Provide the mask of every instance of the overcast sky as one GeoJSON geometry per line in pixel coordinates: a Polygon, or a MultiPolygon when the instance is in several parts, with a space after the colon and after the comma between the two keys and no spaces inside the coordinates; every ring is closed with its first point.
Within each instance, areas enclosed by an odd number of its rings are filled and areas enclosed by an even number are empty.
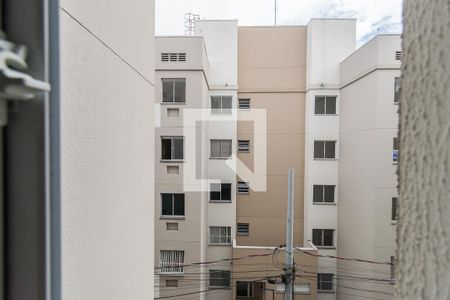
{"type": "MultiPolygon", "coordinates": [[[[278,25],[305,25],[312,17],[346,17],[357,18],[357,37],[359,45],[372,37],[378,32],[401,33],[401,12],[402,0],[278,0],[278,25]]],[[[274,0],[156,0],[156,35],[184,35],[184,13],[189,12],[199,14],[202,19],[239,19],[239,25],[274,25],[274,0]]]]}

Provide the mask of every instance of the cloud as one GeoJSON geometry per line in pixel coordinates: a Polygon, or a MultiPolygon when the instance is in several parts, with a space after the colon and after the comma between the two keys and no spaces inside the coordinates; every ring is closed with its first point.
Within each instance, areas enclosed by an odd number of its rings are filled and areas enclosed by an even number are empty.
{"type": "MultiPolygon", "coordinates": [[[[402,0],[282,0],[278,0],[278,25],[306,25],[311,18],[327,17],[334,18],[357,18],[357,38],[359,46],[378,33],[394,32],[398,33],[402,31],[401,17],[402,0]]],[[[202,18],[211,19],[239,19],[239,25],[273,25],[274,15],[274,0],[230,0],[226,1],[220,0],[156,0],[156,34],[184,34],[184,13],[189,12],[200,14],[202,18]]]]}

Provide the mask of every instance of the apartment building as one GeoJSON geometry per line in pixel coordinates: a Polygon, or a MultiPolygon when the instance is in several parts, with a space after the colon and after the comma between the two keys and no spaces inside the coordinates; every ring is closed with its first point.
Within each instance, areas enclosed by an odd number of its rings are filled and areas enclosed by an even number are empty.
{"type": "MultiPolygon", "coordinates": [[[[340,143],[339,172],[339,205],[338,222],[339,236],[337,252],[339,256],[362,258],[382,262],[395,262],[395,249],[397,210],[397,169],[398,147],[397,136],[398,118],[399,85],[401,58],[401,35],[383,34],[375,37],[357,50],[340,64],[341,90],[339,139],[340,143]]],[[[338,274],[352,273],[358,276],[384,279],[384,282],[369,282],[338,280],[339,285],[368,290],[382,291],[387,293],[375,295],[379,298],[390,299],[393,291],[393,282],[385,282],[394,279],[394,268],[387,265],[365,264],[338,260],[338,274]]],[[[370,296],[375,294],[342,288],[337,286],[339,299],[358,299],[358,296],[370,296]]]]}
{"type": "Polygon", "coordinates": [[[0,298],[28,300],[43,299],[153,299],[153,295],[154,207],[154,61],[148,58],[154,55],[154,1],[95,1],[86,6],[86,1],[0,0],[1,37],[0,46],[3,60],[0,83],[1,165],[0,199],[2,204],[0,241],[1,245],[0,298]]]}
{"type": "Polygon", "coordinates": [[[232,254],[232,241],[235,237],[236,188],[235,177],[236,131],[237,73],[237,21],[200,21],[196,23],[196,36],[168,37],[157,37],[156,42],[156,101],[160,106],[160,125],[156,132],[156,183],[155,198],[156,240],[155,263],[159,266],[155,283],[160,297],[178,295],[177,299],[192,299],[192,293],[207,290],[215,290],[214,294],[198,293],[198,299],[230,299],[232,291],[225,289],[230,287],[231,275],[231,265],[178,267],[176,265],[230,258],[232,254]]]}

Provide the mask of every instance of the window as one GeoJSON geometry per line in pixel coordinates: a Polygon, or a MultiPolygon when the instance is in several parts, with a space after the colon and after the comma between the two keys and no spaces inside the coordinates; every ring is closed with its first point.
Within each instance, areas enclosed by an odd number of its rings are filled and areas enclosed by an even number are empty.
{"type": "Polygon", "coordinates": [[[178,280],[166,280],[165,283],[166,283],[166,287],[178,287],[178,280]]]}
{"type": "Polygon", "coordinates": [[[318,247],[333,247],[334,243],[334,230],[332,229],[313,229],[313,244],[318,247]]]}
{"type": "Polygon", "coordinates": [[[161,250],[160,253],[160,273],[172,274],[175,273],[183,273],[184,255],[184,251],[174,250],[161,250]]]}
{"type": "Polygon", "coordinates": [[[167,216],[176,217],[181,217],[185,215],[185,196],[184,194],[162,193],[161,196],[162,206],[161,204],[162,210],[161,215],[167,217],[167,216]]]}
{"type": "Polygon", "coordinates": [[[186,79],[162,79],[163,92],[163,96],[162,99],[163,103],[182,103],[186,101],[185,97],[186,91],[186,79]]]}
{"type": "Polygon", "coordinates": [[[241,194],[248,194],[249,192],[249,187],[247,182],[245,182],[239,181],[237,184],[237,192],[241,194]]]}
{"type": "Polygon", "coordinates": [[[337,97],[335,96],[316,96],[315,99],[315,114],[318,115],[335,115],[336,113],[336,101],[337,97]]]}
{"type": "Polygon", "coordinates": [[[250,140],[238,140],[238,151],[241,152],[249,152],[250,148],[250,140]]]}
{"type": "Polygon", "coordinates": [[[398,103],[400,98],[400,77],[395,77],[394,80],[394,103],[398,103]]]}
{"type": "Polygon", "coordinates": [[[231,244],[231,227],[227,226],[210,226],[209,229],[209,243],[212,244],[226,245],[231,244]]]}
{"type": "Polygon", "coordinates": [[[231,202],[231,183],[224,183],[216,184],[214,183],[210,185],[210,201],[215,202],[231,202]]]}
{"type": "Polygon", "coordinates": [[[335,186],[333,185],[314,185],[313,188],[313,203],[334,203],[335,193],[335,186]]]}
{"type": "Polygon", "coordinates": [[[334,274],[330,273],[321,273],[317,274],[317,287],[318,291],[333,291],[333,280],[334,274]]]}
{"type": "Polygon", "coordinates": [[[398,152],[399,154],[398,145],[398,139],[399,138],[395,137],[393,139],[393,148],[392,161],[394,162],[398,162],[398,152]]]}
{"type": "Polygon", "coordinates": [[[239,109],[250,109],[250,99],[240,99],[238,100],[239,104],[239,109]]]}
{"type": "Polygon", "coordinates": [[[244,235],[249,235],[249,223],[238,223],[237,226],[237,234],[239,235],[246,236],[244,235]]]}
{"type": "Polygon", "coordinates": [[[231,271],[225,270],[209,270],[209,287],[212,288],[226,288],[231,286],[231,271]]]}
{"type": "Polygon", "coordinates": [[[212,114],[231,114],[232,102],[232,97],[230,96],[212,96],[211,99],[211,108],[212,114]]]}
{"type": "Polygon", "coordinates": [[[334,159],[335,157],[335,151],[336,141],[314,141],[314,159],[334,159]]]}
{"type": "Polygon", "coordinates": [[[231,157],[232,151],[232,140],[227,140],[213,139],[210,141],[211,147],[211,152],[210,154],[211,158],[227,158],[231,157]]]}
{"type": "Polygon", "coordinates": [[[401,60],[402,58],[402,51],[396,51],[395,54],[395,60],[401,60]]]}
{"type": "Polygon", "coordinates": [[[397,221],[398,219],[398,199],[397,197],[393,197],[392,200],[391,217],[392,222],[393,221],[397,221]]]}
{"type": "Polygon", "coordinates": [[[239,297],[253,297],[253,282],[239,281],[237,281],[236,284],[236,296],[239,297]]]}
{"type": "Polygon", "coordinates": [[[390,256],[390,279],[393,280],[395,279],[395,258],[394,256],[390,256]]]}
{"type": "Polygon", "coordinates": [[[177,62],[177,61],[181,62],[185,62],[186,60],[186,53],[161,53],[161,61],[166,62],[177,62]]]}
{"type": "Polygon", "coordinates": [[[184,157],[184,138],[182,137],[163,137],[161,138],[162,148],[161,152],[162,154],[162,159],[165,160],[182,160],[184,157]]]}

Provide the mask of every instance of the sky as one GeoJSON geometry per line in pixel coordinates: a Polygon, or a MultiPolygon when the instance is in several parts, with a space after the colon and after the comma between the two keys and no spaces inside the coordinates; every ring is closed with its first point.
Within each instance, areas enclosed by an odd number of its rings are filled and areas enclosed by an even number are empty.
{"type": "MultiPolygon", "coordinates": [[[[357,41],[360,46],[378,33],[402,33],[401,18],[402,0],[277,0],[278,14],[277,12],[278,25],[306,25],[311,18],[326,17],[344,17],[357,19],[357,41]]],[[[188,12],[199,14],[201,19],[239,19],[239,26],[260,25],[274,25],[274,0],[156,0],[156,35],[184,35],[184,14],[188,12]]]]}

